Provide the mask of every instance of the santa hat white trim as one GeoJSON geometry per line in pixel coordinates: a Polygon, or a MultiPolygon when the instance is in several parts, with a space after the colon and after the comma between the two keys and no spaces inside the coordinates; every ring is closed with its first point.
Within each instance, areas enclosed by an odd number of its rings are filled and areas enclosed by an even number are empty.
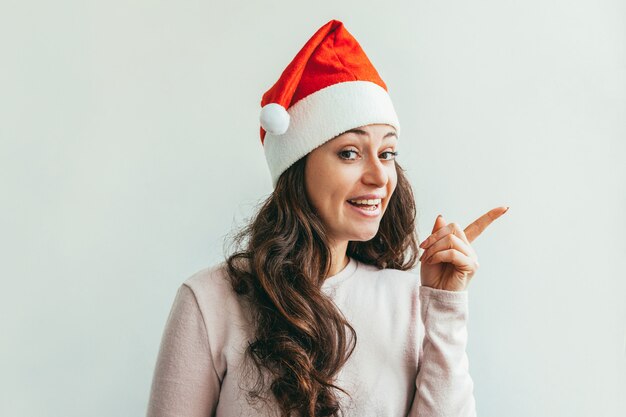
{"type": "Polygon", "coordinates": [[[279,176],[295,162],[322,144],[350,129],[371,124],[388,124],[394,126],[399,139],[400,133],[400,124],[388,92],[378,84],[361,80],[336,83],[315,92],[298,101],[286,110],[289,114],[289,127],[283,135],[276,135],[266,132],[263,144],[265,154],[272,178],[272,186],[276,186],[279,176]]]}

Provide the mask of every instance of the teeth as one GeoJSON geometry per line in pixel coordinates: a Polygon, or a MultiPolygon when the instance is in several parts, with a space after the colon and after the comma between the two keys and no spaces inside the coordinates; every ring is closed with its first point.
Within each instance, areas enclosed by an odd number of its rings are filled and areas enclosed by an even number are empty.
{"type": "Polygon", "coordinates": [[[350,200],[348,201],[352,202],[356,204],[369,205],[376,205],[381,203],[381,199],[373,199],[371,200],[350,200]]]}

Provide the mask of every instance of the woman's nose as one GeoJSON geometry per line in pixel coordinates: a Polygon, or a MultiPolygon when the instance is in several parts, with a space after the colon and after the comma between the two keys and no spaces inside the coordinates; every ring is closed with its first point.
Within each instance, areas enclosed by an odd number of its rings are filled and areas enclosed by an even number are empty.
{"type": "Polygon", "coordinates": [[[376,157],[368,158],[365,165],[363,175],[363,182],[367,184],[372,184],[381,187],[387,183],[388,179],[388,175],[385,167],[381,161],[376,157]]]}

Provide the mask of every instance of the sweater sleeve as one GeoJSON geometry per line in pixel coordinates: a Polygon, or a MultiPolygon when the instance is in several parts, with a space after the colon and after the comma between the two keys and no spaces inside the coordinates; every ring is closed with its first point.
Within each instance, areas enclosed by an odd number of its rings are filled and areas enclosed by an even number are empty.
{"type": "Polygon", "coordinates": [[[209,417],[214,415],[219,397],[221,382],[214,366],[207,330],[193,290],[183,283],[179,288],[169,314],[162,337],[153,377],[147,411],[147,417],[209,417]]]}
{"type": "Polygon", "coordinates": [[[424,327],[419,342],[420,346],[415,396],[409,413],[409,417],[476,417],[475,400],[473,394],[473,382],[469,374],[468,358],[465,350],[467,345],[468,291],[449,291],[420,286],[419,296],[421,317],[424,327]]]}

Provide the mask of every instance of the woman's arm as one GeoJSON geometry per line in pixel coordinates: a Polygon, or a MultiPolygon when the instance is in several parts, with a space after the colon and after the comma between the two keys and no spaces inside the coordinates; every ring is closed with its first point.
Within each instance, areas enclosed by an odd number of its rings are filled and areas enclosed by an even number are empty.
{"type": "Polygon", "coordinates": [[[410,417],[476,417],[475,400],[473,394],[473,382],[469,374],[468,358],[465,351],[467,343],[468,291],[449,291],[420,286],[420,311],[424,327],[422,331],[415,396],[409,413],[410,417]]]}
{"type": "Polygon", "coordinates": [[[182,284],[179,288],[167,321],[161,342],[153,378],[147,412],[147,417],[171,417],[175,416],[196,417],[209,417],[214,415],[219,397],[221,382],[214,366],[206,327],[194,293],[188,285],[182,284]]]}

